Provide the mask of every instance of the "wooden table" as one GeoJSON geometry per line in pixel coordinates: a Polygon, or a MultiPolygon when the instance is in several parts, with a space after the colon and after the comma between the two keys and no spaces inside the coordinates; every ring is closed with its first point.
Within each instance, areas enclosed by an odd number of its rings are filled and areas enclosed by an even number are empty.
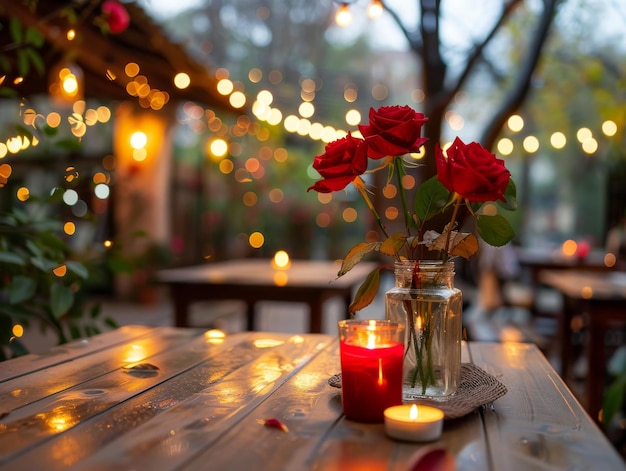
{"type": "Polygon", "coordinates": [[[594,249],[585,258],[580,258],[574,255],[569,256],[564,254],[561,249],[539,248],[528,248],[516,247],[515,252],[521,266],[527,268],[530,272],[530,278],[532,282],[538,282],[540,272],[547,269],[556,270],[584,269],[588,271],[608,271],[614,269],[614,267],[607,267],[605,261],[606,251],[594,249]]]}
{"type": "MultiPolygon", "coordinates": [[[[32,355],[0,363],[0,470],[86,470],[212,471],[262,469],[267,471],[332,470],[406,470],[409,459],[426,445],[400,442],[385,437],[383,424],[364,424],[346,420],[341,413],[340,390],[328,386],[327,379],[339,371],[338,340],[322,334],[297,335],[247,332],[221,338],[199,329],[163,327],[153,328],[134,326],[108,332],[92,339],[56,348],[46,355],[32,355]],[[288,433],[261,425],[262,420],[275,417],[288,426],[288,433]]],[[[503,381],[509,391],[490,407],[477,410],[460,419],[446,421],[442,437],[434,445],[445,447],[454,455],[459,471],[508,471],[586,469],[597,471],[626,471],[623,461],[534,345],[525,344],[465,343],[462,360],[473,362],[503,381]]]]}
{"type": "Polygon", "coordinates": [[[573,360],[572,333],[572,319],[577,315],[587,313],[588,325],[587,349],[589,365],[586,377],[586,392],[588,403],[587,409],[592,416],[597,419],[601,406],[606,376],[607,357],[605,351],[605,332],[617,324],[626,325],[626,272],[599,272],[569,269],[571,270],[544,270],[539,275],[540,282],[560,292],[563,299],[563,311],[560,317],[560,329],[559,336],[561,352],[561,375],[567,382],[570,364],[573,360]]]}
{"type": "Polygon", "coordinates": [[[189,306],[198,301],[236,299],[246,302],[247,330],[254,330],[255,304],[260,301],[276,301],[299,302],[307,304],[309,308],[309,333],[321,333],[323,303],[334,296],[344,299],[347,314],[354,290],[374,268],[376,264],[363,262],[354,267],[349,273],[340,278],[336,277],[342,263],[331,261],[315,261],[293,260],[288,269],[277,269],[272,266],[271,260],[259,259],[241,259],[188,267],[165,270],[158,272],[158,279],[170,287],[175,311],[175,325],[179,327],[188,327],[189,306]]]}
{"type": "Polygon", "coordinates": [[[608,267],[605,262],[606,251],[594,249],[585,258],[580,258],[574,255],[565,255],[561,248],[548,248],[542,247],[536,248],[520,247],[516,247],[516,255],[526,277],[526,281],[535,293],[535,297],[530,308],[534,316],[554,316],[554,312],[545,312],[537,303],[537,290],[542,284],[540,278],[540,274],[546,270],[559,270],[566,271],[583,269],[587,271],[607,272],[616,268],[614,267],[608,267]]]}

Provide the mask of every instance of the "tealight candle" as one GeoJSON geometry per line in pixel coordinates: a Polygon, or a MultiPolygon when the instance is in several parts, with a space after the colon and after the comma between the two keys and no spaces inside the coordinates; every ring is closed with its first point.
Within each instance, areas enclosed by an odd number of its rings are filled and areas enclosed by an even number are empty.
{"type": "Polygon", "coordinates": [[[439,438],[442,432],[444,415],[443,411],[434,407],[412,404],[413,405],[406,404],[387,408],[384,412],[385,431],[390,437],[405,441],[418,442],[422,442],[433,441],[439,438]]]}

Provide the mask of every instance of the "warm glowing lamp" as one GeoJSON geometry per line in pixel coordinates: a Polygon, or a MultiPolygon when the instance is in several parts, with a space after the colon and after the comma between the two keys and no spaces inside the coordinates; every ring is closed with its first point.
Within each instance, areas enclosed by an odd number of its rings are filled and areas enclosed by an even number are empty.
{"type": "Polygon", "coordinates": [[[352,15],[350,11],[347,3],[342,3],[338,9],[335,16],[335,20],[337,25],[343,27],[348,26],[352,21],[352,15]]]}
{"type": "Polygon", "coordinates": [[[370,18],[375,18],[380,17],[382,13],[384,8],[381,0],[372,0],[369,5],[367,9],[367,13],[370,18]]]}
{"type": "Polygon", "coordinates": [[[83,72],[81,68],[73,62],[65,61],[59,63],[51,69],[49,77],[49,91],[52,97],[67,102],[72,102],[82,98],[83,94],[83,72]]]}

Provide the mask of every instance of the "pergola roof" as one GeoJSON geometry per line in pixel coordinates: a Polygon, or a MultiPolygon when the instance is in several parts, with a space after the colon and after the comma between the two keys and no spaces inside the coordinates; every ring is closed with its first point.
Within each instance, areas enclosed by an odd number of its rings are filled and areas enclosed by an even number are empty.
{"type": "MultiPolygon", "coordinates": [[[[171,41],[160,26],[155,23],[136,3],[123,3],[130,16],[130,28],[119,34],[104,34],[93,21],[100,13],[100,5],[95,6],[77,25],[71,25],[76,31],[76,39],[69,41],[66,37],[66,31],[71,27],[64,18],[53,13],[73,4],[62,0],[39,0],[36,11],[32,11],[20,0],[12,0],[0,6],[0,20],[7,26],[10,17],[17,17],[24,27],[36,27],[44,37],[45,43],[40,52],[48,70],[61,61],[69,59],[82,68],[84,76],[84,97],[120,100],[130,99],[125,85],[132,80],[123,71],[127,63],[134,62],[140,66],[140,74],[146,77],[151,88],[167,92],[171,101],[194,101],[217,110],[239,112],[232,108],[227,97],[220,95],[216,89],[217,80],[205,66],[192,59],[182,46],[171,41]],[[186,72],[191,78],[190,86],[182,90],[176,88],[173,82],[174,76],[180,72],[186,72]]],[[[33,70],[19,87],[19,93],[23,96],[48,93],[47,79],[33,70]]],[[[9,27],[0,30],[1,44],[10,44],[9,27]]],[[[84,4],[82,8],[87,9],[88,5],[84,4]]]]}

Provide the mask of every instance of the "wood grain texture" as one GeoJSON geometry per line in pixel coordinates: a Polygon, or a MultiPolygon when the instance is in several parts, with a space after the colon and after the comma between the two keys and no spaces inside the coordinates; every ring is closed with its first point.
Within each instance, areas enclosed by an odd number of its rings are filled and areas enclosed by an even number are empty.
{"type": "Polygon", "coordinates": [[[626,469],[621,458],[571,393],[535,345],[514,343],[508,344],[485,344],[470,344],[471,357],[474,362],[499,378],[508,388],[508,393],[497,401],[493,407],[484,411],[483,416],[494,469],[503,470],[525,471],[531,469],[621,470],[626,469]]]}
{"type": "Polygon", "coordinates": [[[268,471],[317,470],[406,470],[413,455],[428,446],[442,446],[454,454],[459,471],[551,469],[625,470],[623,462],[537,349],[531,345],[472,343],[463,345],[463,361],[472,361],[505,383],[509,392],[490,407],[479,409],[462,418],[446,421],[442,438],[431,444],[404,443],[386,437],[383,424],[365,424],[347,420],[342,416],[341,391],[328,385],[328,378],[339,371],[338,341],[334,337],[318,334],[299,335],[251,332],[215,339],[198,329],[130,328],[120,333],[120,342],[108,340],[87,354],[77,354],[75,362],[65,358],[42,370],[38,367],[0,383],[12,406],[0,421],[0,470],[45,470],[106,471],[111,470],[194,471],[263,469],[268,471]],[[262,425],[267,418],[276,418],[288,427],[288,432],[262,425]],[[143,349],[132,363],[125,360],[127,353],[143,349]],[[20,395],[38,400],[17,401],[20,395]],[[64,387],[50,387],[50,382],[64,387]]]}

